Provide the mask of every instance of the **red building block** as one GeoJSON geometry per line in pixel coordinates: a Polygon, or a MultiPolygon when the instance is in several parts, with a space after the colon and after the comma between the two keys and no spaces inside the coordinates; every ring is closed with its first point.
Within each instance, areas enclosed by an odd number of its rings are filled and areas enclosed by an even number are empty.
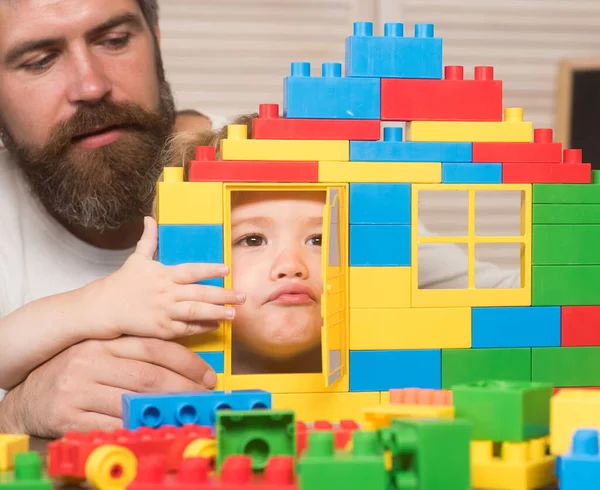
{"type": "Polygon", "coordinates": [[[475,66],[474,80],[464,80],[464,70],[462,66],[445,66],[443,80],[411,79],[381,79],[381,119],[388,121],[411,121],[426,120],[449,121],[503,121],[502,88],[502,81],[493,79],[493,66],[475,66]]]}
{"type": "Polygon", "coordinates": [[[562,143],[553,143],[553,133],[552,129],[544,128],[534,129],[534,143],[528,143],[522,142],[506,143],[484,142],[474,142],[472,149],[472,161],[478,163],[517,162],[560,163],[562,160],[562,143]]]}
{"type": "Polygon", "coordinates": [[[376,141],[381,139],[380,120],[343,120],[321,119],[303,119],[279,118],[279,106],[275,104],[260,104],[259,109],[259,117],[252,121],[252,139],[305,140],[367,140],[376,141]]]}
{"type": "Polygon", "coordinates": [[[198,146],[196,150],[196,160],[190,162],[189,169],[188,182],[206,182],[210,181],[229,182],[318,182],[318,162],[254,161],[215,161],[215,146],[198,146]]]}
{"type": "Polygon", "coordinates": [[[556,387],[554,388],[553,389],[553,394],[557,394],[559,392],[564,389],[568,389],[587,390],[600,390],[600,387],[575,387],[577,388],[571,387],[556,387]]]}
{"type": "Polygon", "coordinates": [[[563,306],[561,309],[561,346],[600,346],[600,306],[563,306]]]}
{"type": "Polygon", "coordinates": [[[359,424],[352,420],[341,420],[338,426],[334,427],[329,421],[315,421],[311,429],[304,423],[300,421],[296,423],[297,456],[301,455],[307,447],[309,434],[313,431],[323,430],[324,431],[333,431],[334,435],[334,445],[336,450],[344,450],[350,441],[354,432],[359,429],[359,424]]]}
{"type": "Polygon", "coordinates": [[[567,149],[564,152],[564,163],[503,163],[502,170],[502,183],[543,183],[580,184],[591,183],[592,179],[592,168],[590,163],[581,163],[582,154],[581,150],[567,149]]]}
{"type": "Polygon", "coordinates": [[[415,388],[405,388],[403,389],[390,389],[390,404],[424,405],[445,406],[452,405],[452,391],[450,390],[427,389],[415,388]]]}

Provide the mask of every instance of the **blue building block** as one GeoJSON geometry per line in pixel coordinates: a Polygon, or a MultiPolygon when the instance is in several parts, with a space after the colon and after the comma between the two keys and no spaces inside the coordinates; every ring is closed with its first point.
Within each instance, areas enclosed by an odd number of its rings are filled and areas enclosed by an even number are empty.
{"type": "Polygon", "coordinates": [[[302,62],[296,62],[291,64],[291,76],[285,78],[284,83],[283,113],[286,118],[343,119],[365,119],[374,120],[380,118],[380,78],[342,78],[341,73],[341,63],[323,63],[322,68],[322,77],[310,77],[310,63],[302,62]]]}
{"type": "Polygon", "coordinates": [[[354,77],[409,78],[426,79],[441,79],[443,66],[442,59],[442,38],[434,38],[434,26],[430,24],[414,24],[414,37],[408,38],[404,36],[404,26],[400,23],[386,23],[384,27],[384,36],[373,36],[373,24],[369,22],[355,22],[354,27],[354,35],[346,38],[345,47],[345,76],[354,77]]]}
{"type": "MultiPolygon", "coordinates": [[[[223,225],[159,225],[158,233],[159,237],[158,261],[166,265],[178,265],[184,263],[223,263],[223,225]]],[[[205,280],[198,283],[223,287],[224,281],[222,277],[205,280]]]]}
{"type": "Polygon", "coordinates": [[[349,266],[411,266],[411,225],[350,225],[349,238],[349,266]]]}
{"type": "Polygon", "coordinates": [[[379,162],[470,162],[472,158],[472,143],[454,142],[403,142],[403,129],[399,127],[384,127],[383,141],[350,141],[350,161],[379,162]]]}
{"type": "Polygon", "coordinates": [[[224,373],[224,352],[198,352],[197,355],[201,357],[205,361],[214,369],[216,373],[224,373]]]}
{"type": "Polygon", "coordinates": [[[216,411],[221,409],[234,410],[270,409],[272,405],[272,393],[260,390],[240,390],[230,392],[218,391],[154,394],[126,394],[122,395],[123,411],[123,427],[133,430],[143,426],[156,428],[164,425],[179,426],[186,424],[192,424],[208,426],[214,426],[216,419],[216,411]]]}
{"type": "Polygon", "coordinates": [[[396,224],[411,225],[411,185],[403,183],[351,183],[349,194],[349,224],[396,224]]]}
{"type": "Polygon", "coordinates": [[[580,429],[576,430],[572,438],[572,446],[569,452],[561,456],[559,466],[557,473],[560,477],[560,490],[595,490],[599,488],[600,476],[600,461],[598,437],[598,430],[592,429],[580,429]]]}
{"type": "Polygon", "coordinates": [[[460,163],[448,163],[442,162],[442,183],[467,184],[495,184],[502,183],[502,163],[470,163],[466,162],[460,163]]]}
{"type": "Polygon", "coordinates": [[[544,347],[560,346],[561,328],[561,306],[510,306],[508,307],[473,307],[472,312],[472,348],[544,347]]]}
{"type": "Polygon", "coordinates": [[[414,387],[437,389],[441,389],[441,350],[401,350],[379,351],[350,351],[349,362],[350,392],[386,391],[390,389],[414,387]]]}

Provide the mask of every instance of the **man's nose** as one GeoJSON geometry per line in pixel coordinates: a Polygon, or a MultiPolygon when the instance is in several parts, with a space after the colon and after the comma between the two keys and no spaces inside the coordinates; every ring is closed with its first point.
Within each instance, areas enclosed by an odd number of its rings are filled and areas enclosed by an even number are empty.
{"type": "Polygon", "coordinates": [[[111,84],[101,60],[94,56],[86,49],[82,48],[72,55],[70,61],[70,70],[67,94],[69,101],[74,104],[92,104],[100,101],[111,91],[111,84]]]}

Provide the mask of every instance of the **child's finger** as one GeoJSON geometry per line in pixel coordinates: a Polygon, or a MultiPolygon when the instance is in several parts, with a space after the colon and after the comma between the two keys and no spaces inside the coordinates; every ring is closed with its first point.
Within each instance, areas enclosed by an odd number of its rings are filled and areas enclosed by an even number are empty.
{"type": "Polygon", "coordinates": [[[158,230],[156,221],[150,217],[146,217],[144,220],[144,231],[136,247],[135,253],[152,260],[157,249],[158,239],[158,230]]]}
{"type": "Polygon", "coordinates": [[[204,280],[226,276],[229,272],[228,268],[225,264],[211,263],[187,263],[169,267],[171,268],[173,281],[179,284],[192,284],[204,280]]]}
{"type": "Polygon", "coordinates": [[[231,320],[235,317],[235,312],[234,308],[206,303],[191,301],[183,301],[175,304],[169,315],[172,320],[179,321],[197,323],[201,323],[209,321],[214,321],[231,320]]]}
{"type": "Polygon", "coordinates": [[[245,294],[237,292],[217,286],[192,284],[188,285],[178,285],[175,294],[176,301],[195,301],[220,305],[229,304],[243,304],[246,299],[245,294]]]}
{"type": "Polygon", "coordinates": [[[172,323],[174,330],[180,332],[180,336],[183,337],[194,335],[202,334],[211,332],[219,328],[220,324],[220,321],[212,321],[208,321],[200,322],[194,322],[176,321],[172,323]]]}

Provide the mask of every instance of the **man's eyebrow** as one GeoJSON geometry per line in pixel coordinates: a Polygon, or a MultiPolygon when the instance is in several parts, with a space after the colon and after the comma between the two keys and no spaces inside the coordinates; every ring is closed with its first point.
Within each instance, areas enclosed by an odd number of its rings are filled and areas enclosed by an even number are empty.
{"type": "MultiPolygon", "coordinates": [[[[13,63],[28,52],[39,50],[60,44],[63,40],[59,38],[47,38],[45,39],[27,41],[20,44],[9,50],[4,59],[4,64],[9,65],[13,63]]],[[[103,32],[127,23],[137,30],[143,29],[143,23],[140,17],[133,13],[128,12],[123,14],[117,15],[111,18],[90,30],[85,37],[93,37],[98,35],[103,32]]]]}

